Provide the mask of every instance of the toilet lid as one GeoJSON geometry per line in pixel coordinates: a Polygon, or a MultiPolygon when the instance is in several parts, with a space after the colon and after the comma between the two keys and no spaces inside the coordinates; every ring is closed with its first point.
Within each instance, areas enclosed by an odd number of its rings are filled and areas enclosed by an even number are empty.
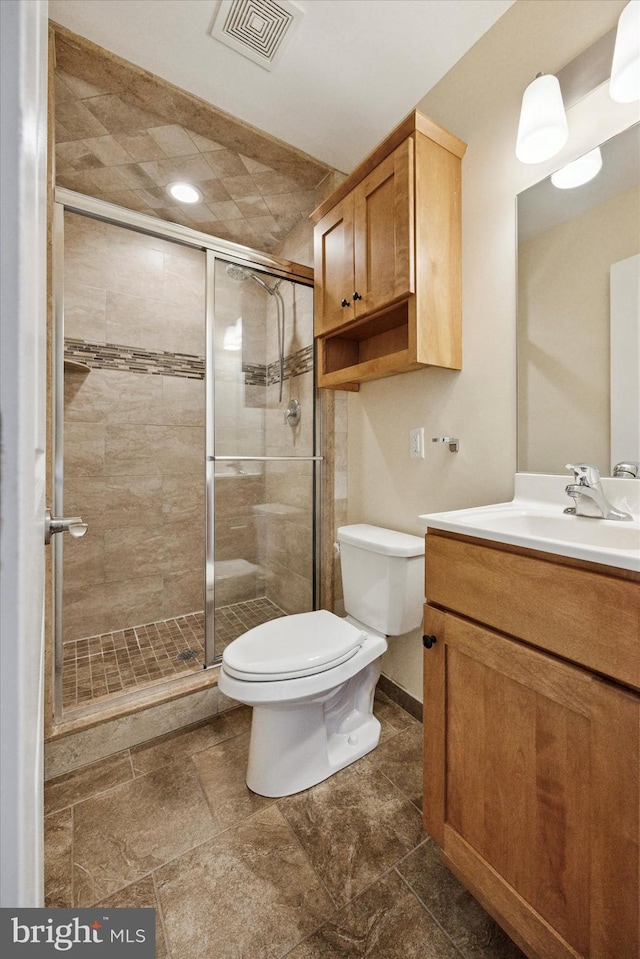
{"type": "Polygon", "coordinates": [[[363,644],[366,634],[346,621],[325,610],[286,616],[260,625],[250,630],[232,642],[223,652],[223,663],[225,671],[231,676],[248,681],[272,681],[306,676],[325,671],[351,658],[363,644]]]}

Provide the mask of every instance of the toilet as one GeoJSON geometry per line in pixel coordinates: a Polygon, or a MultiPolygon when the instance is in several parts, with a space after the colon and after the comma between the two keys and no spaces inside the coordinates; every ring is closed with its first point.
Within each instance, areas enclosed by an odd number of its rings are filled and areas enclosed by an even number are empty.
{"type": "Polygon", "coordinates": [[[222,693],[253,708],[249,755],[246,783],[253,792],[268,797],[280,797],[296,793],[320,782],[377,747],[381,725],[373,715],[373,698],[389,636],[401,635],[420,625],[424,595],[424,538],[359,523],[339,528],[337,536],[341,559],[346,618],[341,618],[325,610],[290,615],[259,625],[237,638],[224,650],[218,685],[222,693]]]}

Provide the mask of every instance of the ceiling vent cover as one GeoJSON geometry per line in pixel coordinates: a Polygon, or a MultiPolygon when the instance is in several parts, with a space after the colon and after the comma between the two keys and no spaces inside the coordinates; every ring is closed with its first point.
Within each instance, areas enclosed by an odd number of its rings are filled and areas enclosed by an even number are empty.
{"type": "Polygon", "coordinates": [[[283,54],[303,15],[303,11],[288,0],[222,0],[211,31],[211,35],[254,62],[268,70],[272,70],[283,54]]]}

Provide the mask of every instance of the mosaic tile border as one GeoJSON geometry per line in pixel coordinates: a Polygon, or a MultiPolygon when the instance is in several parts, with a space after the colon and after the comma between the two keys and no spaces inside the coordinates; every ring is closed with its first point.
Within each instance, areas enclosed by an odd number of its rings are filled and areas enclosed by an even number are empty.
{"type": "MultiPolygon", "coordinates": [[[[120,344],[107,343],[103,344],[65,337],[64,359],[80,361],[93,369],[109,369],[144,374],[172,376],[203,380],[205,375],[205,358],[196,355],[141,349],[120,344]]],[[[242,364],[242,371],[245,377],[245,385],[258,386],[269,386],[279,382],[279,360],[268,364],[242,364]]],[[[294,377],[314,371],[314,346],[309,345],[285,357],[284,370],[285,378],[294,377]]]]}
{"type": "Polygon", "coordinates": [[[205,375],[204,364],[204,357],[190,354],[175,353],[167,351],[155,351],[118,344],[107,343],[103,344],[65,337],[64,359],[80,361],[91,368],[108,369],[147,374],[172,376],[203,380],[205,375]]]}
{"type": "MultiPolygon", "coordinates": [[[[270,386],[279,382],[280,368],[279,360],[277,360],[266,365],[243,363],[242,371],[245,376],[245,385],[260,386],[270,386]]],[[[284,378],[294,377],[312,372],[314,367],[314,348],[312,344],[285,357],[284,368],[284,378]]]]}

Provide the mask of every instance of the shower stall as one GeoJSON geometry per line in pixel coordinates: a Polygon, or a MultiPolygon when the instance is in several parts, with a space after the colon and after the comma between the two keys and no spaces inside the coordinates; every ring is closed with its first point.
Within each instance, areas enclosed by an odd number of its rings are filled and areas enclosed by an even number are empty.
{"type": "Polygon", "coordinates": [[[224,646],[250,627],[279,616],[317,607],[320,456],[314,373],[312,273],[310,269],[171,224],[60,190],[56,194],[54,253],[55,326],[54,345],[54,516],[79,516],[89,527],[83,538],[54,536],[54,716],[57,721],[82,716],[118,702],[159,693],[220,661],[224,646]]]}

